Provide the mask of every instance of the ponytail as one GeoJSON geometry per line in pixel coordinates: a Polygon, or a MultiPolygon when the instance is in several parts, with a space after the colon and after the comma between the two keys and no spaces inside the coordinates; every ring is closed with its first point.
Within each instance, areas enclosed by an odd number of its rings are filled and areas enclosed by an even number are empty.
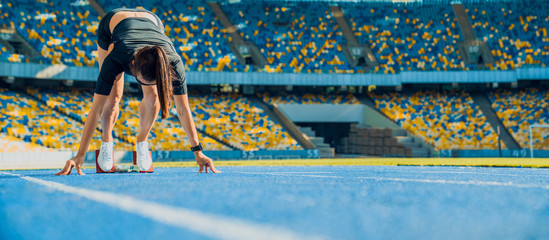
{"type": "Polygon", "coordinates": [[[165,52],[160,46],[153,46],[157,53],[158,57],[156,63],[156,83],[158,94],[159,99],[161,107],[161,119],[166,119],[169,115],[172,104],[171,100],[173,96],[172,83],[172,72],[171,65],[169,65],[169,61],[165,52]]]}
{"type": "Polygon", "coordinates": [[[161,108],[161,119],[166,119],[169,115],[172,104],[171,100],[173,96],[172,83],[172,79],[175,75],[169,61],[166,53],[161,46],[145,46],[135,51],[133,57],[133,61],[130,68],[136,79],[143,79],[150,82],[156,81],[152,84],[140,83],[143,85],[156,85],[157,87],[158,96],[161,108]]]}

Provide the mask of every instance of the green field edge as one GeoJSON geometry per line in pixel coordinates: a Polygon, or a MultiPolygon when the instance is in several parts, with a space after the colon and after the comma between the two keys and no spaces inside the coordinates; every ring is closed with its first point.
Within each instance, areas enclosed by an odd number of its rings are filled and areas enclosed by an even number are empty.
{"type": "MultiPolygon", "coordinates": [[[[216,167],[235,166],[449,166],[472,167],[513,167],[536,168],[549,168],[549,158],[458,158],[345,158],[341,159],[301,159],[279,160],[224,160],[214,161],[216,167]]],[[[193,161],[172,161],[168,162],[154,162],[154,168],[185,167],[198,167],[197,163],[193,161]]],[[[96,166],[84,166],[83,169],[94,169],[96,166]]],[[[32,170],[30,169],[2,169],[5,170],[32,170]]],[[[43,169],[59,169],[57,168],[40,168],[43,169]]]]}

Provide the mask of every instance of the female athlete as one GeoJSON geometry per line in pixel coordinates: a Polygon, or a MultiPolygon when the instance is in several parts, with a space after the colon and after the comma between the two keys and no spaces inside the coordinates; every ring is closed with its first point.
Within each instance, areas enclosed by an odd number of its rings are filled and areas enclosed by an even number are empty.
{"type": "Polygon", "coordinates": [[[75,157],[67,161],[64,168],[55,175],[70,175],[72,169],[76,167],[78,174],[83,175],[81,168],[93,134],[100,119],[103,132],[98,162],[99,167],[104,171],[110,171],[113,166],[113,144],[112,131],[119,113],[119,103],[122,96],[124,73],[134,76],[143,89],[143,97],[139,109],[139,128],[136,147],[138,165],[143,172],[149,169],[152,164],[147,141],[149,134],[160,110],[162,119],[166,119],[170,115],[171,101],[173,97],[179,119],[190,141],[196,160],[199,165],[199,173],[210,168],[213,173],[221,172],[216,170],[211,159],[203,154],[188,102],[185,73],[183,64],[172,43],[164,33],[164,26],[160,19],[152,12],[142,9],[115,9],[107,14],[101,21],[98,28],[98,58],[100,73],[97,81],[91,109],[86,119],[79,149],[75,157]]]}

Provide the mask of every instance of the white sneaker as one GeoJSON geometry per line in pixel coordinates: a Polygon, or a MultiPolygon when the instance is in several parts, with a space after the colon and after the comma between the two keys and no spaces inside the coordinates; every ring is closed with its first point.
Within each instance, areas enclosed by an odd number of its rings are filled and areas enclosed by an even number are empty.
{"type": "Polygon", "coordinates": [[[147,171],[151,168],[152,164],[152,159],[149,153],[148,142],[138,142],[136,146],[137,163],[140,168],[141,171],[147,171]]]}
{"type": "Polygon", "coordinates": [[[98,162],[99,167],[105,172],[107,172],[111,171],[114,165],[113,150],[113,142],[102,142],[100,149],[100,152],[97,160],[98,162]]]}

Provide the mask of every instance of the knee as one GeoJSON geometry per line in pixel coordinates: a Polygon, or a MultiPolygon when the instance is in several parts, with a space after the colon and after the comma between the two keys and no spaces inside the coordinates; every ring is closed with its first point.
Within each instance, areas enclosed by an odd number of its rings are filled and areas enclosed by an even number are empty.
{"type": "Polygon", "coordinates": [[[110,112],[114,112],[119,109],[118,108],[120,100],[119,98],[111,100],[110,99],[107,101],[104,107],[104,111],[110,112]]]}
{"type": "Polygon", "coordinates": [[[158,95],[154,94],[150,94],[145,96],[144,96],[142,101],[146,104],[144,105],[150,106],[148,107],[158,108],[160,107],[159,98],[158,100],[158,95]]]}

